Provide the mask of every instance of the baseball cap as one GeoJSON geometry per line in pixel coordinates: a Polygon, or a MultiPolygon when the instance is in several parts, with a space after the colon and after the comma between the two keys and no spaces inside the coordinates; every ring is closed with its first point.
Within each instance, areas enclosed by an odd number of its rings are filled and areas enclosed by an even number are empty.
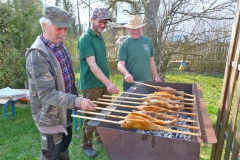
{"type": "Polygon", "coordinates": [[[108,20],[112,22],[111,17],[110,19],[108,11],[104,8],[95,8],[92,14],[92,17],[95,17],[100,19],[104,19],[108,20]]]}
{"type": "Polygon", "coordinates": [[[43,17],[48,19],[56,26],[62,28],[69,28],[72,26],[69,23],[70,16],[68,12],[67,12],[61,8],[56,6],[46,6],[43,11],[43,17]]]}

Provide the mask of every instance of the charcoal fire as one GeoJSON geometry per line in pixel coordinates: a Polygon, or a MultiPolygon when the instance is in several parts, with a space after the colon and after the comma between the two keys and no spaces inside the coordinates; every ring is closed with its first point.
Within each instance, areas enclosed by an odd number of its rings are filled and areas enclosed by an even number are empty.
{"type": "MultiPolygon", "coordinates": [[[[141,134],[145,134],[150,135],[159,136],[169,138],[174,138],[183,139],[189,141],[191,141],[192,140],[192,136],[190,135],[183,134],[179,133],[168,132],[159,130],[155,131],[151,130],[144,131],[146,130],[137,130],[136,132],[141,134]]],[[[168,127],[172,130],[176,130],[186,132],[193,132],[192,129],[180,127],[174,126],[170,126],[168,127]]],[[[175,123],[178,125],[187,126],[191,126],[193,125],[189,122],[179,121],[175,123]]],[[[178,113],[177,118],[184,119],[192,120],[191,116],[185,115],[179,115],[178,113]]]]}

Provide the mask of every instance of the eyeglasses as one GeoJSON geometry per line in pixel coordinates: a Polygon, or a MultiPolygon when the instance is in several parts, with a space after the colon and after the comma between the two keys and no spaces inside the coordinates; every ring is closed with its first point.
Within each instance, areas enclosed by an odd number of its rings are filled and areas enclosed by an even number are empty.
{"type": "Polygon", "coordinates": [[[97,22],[101,25],[104,25],[102,24],[106,25],[108,24],[108,21],[104,22],[100,20],[96,19],[94,20],[99,21],[97,22]]]}

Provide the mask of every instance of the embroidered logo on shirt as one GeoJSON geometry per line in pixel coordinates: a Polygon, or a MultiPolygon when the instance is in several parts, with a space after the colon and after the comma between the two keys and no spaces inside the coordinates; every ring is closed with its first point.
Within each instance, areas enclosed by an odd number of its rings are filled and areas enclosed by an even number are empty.
{"type": "Polygon", "coordinates": [[[149,49],[147,44],[144,44],[143,46],[146,51],[150,50],[149,49]]]}

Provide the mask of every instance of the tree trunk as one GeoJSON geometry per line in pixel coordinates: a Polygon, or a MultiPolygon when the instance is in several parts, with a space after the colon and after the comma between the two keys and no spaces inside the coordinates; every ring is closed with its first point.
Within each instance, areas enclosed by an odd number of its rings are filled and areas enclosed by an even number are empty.
{"type": "Polygon", "coordinates": [[[78,22],[78,26],[79,34],[81,35],[82,34],[82,30],[80,17],[79,8],[79,1],[77,0],[77,12],[78,18],[77,16],[78,22]]]}
{"type": "Polygon", "coordinates": [[[145,35],[152,39],[153,43],[156,44],[157,36],[157,28],[156,23],[157,25],[156,21],[157,19],[158,13],[160,2],[159,0],[149,0],[149,3],[146,3],[145,10],[145,16],[144,23],[146,23],[147,24],[143,27],[143,31],[144,35],[145,35]]]}
{"type": "Polygon", "coordinates": [[[144,23],[146,23],[146,24],[143,28],[143,34],[152,39],[154,46],[155,50],[154,59],[156,64],[156,68],[159,75],[162,81],[166,80],[165,79],[165,72],[161,72],[160,70],[161,66],[161,60],[160,53],[161,55],[160,45],[157,44],[161,41],[159,40],[157,40],[158,31],[157,30],[158,26],[155,24],[159,24],[157,22],[157,20],[160,2],[159,0],[149,0],[148,3],[146,3],[144,7],[145,9],[145,16],[144,23]]]}
{"type": "Polygon", "coordinates": [[[59,0],[56,0],[55,2],[55,6],[58,6],[59,4],[59,0]]]}

